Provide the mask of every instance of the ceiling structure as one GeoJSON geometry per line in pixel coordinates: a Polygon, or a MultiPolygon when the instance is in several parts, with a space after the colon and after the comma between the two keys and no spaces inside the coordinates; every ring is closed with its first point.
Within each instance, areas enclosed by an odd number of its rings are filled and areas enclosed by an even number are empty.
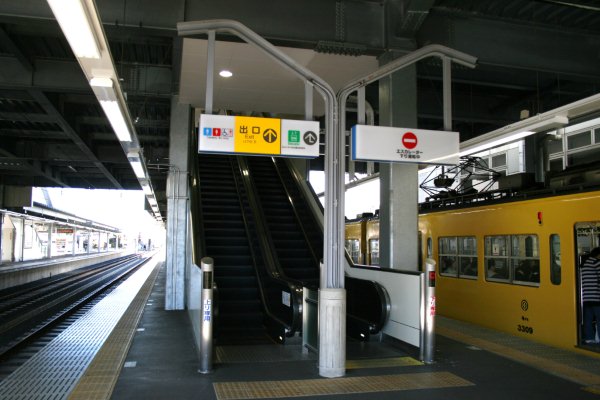
{"type": "MultiPolygon", "coordinates": [[[[376,68],[379,63],[428,44],[441,44],[477,57],[479,65],[474,70],[453,66],[453,127],[464,141],[519,120],[522,109],[535,115],[600,92],[600,5],[599,1],[511,0],[300,0],[96,0],[96,4],[159,204],[162,216],[166,216],[166,180],[169,169],[169,138],[171,103],[174,95],[196,107],[203,107],[205,40],[177,38],[176,22],[209,19],[237,19],[337,87],[376,68]]],[[[141,189],[115,135],[45,0],[21,0],[0,2],[0,186],[11,185],[122,189],[141,189]]],[[[242,113],[301,115],[305,96],[301,82],[261,59],[254,50],[230,37],[217,35],[217,62],[235,71],[229,82],[216,81],[215,108],[242,113]]],[[[433,59],[417,64],[418,129],[443,129],[441,65],[433,59]]],[[[377,111],[377,88],[367,92],[367,99],[377,111]]]]}

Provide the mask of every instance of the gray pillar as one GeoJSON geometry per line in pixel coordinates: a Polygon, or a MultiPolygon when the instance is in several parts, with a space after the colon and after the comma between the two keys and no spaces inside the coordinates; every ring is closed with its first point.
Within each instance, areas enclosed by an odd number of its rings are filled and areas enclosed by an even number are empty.
{"type": "Polygon", "coordinates": [[[76,253],[76,246],[77,228],[75,227],[73,227],[72,240],[72,251],[71,255],[74,256],[76,253]]]}
{"type": "Polygon", "coordinates": [[[170,144],[169,156],[170,160],[170,167],[167,185],[167,232],[165,309],[170,310],[181,310],[185,308],[185,275],[186,267],[189,263],[189,241],[187,237],[188,217],[188,162],[191,112],[190,106],[186,104],[179,104],[179,96],[173,96],[171,103],[170,144]]]}
{"type": "MultiPolygon", "coordinates": [[[[385,267],[412,270],[418,270],[418,168],[416,164],[398,164],[380,163],[380,266],[385,267]]],[[[413,65],[380,80],[379,87],[380,119],[380,126],[389,126],[413,128],[417,128],[416,79],[416,66],[413,65]]]]}
{"type": "MultiPolygon", "coordinates": [[[[47,254],[46,256],[47,258],[51,258],[53,254],[52,251],[52,246],[53,234],[54,224],[50,223],[48,229],[48,241],[47,254]]],[[[23,224],[23,233],[24,235],[25,224],[23,224]]]]}

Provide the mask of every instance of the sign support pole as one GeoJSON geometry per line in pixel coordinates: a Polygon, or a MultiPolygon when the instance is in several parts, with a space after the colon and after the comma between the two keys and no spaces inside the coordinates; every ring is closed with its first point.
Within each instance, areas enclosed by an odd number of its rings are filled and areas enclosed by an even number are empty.
{"type": "Polygon", "coordinates": [[[452,109],[451,86],[451,66],[452,60],[446,56],[442,56],[443,68],[443,80],[443,109],[444,131],[452,131],[452,109]]]}
{"type": "Polygon", "coordinates": [[[213,102],[214,72],[215,50],[215,31],[211,29],[208,33],[207,60],[206,77],[206,87],[205,110],[205,114],[213,114],[213,102]]]}
{"type": "MultiPolygon", "coordinates": [[[[344,376],[345,372],[345,331],[340,330],[342,321],[345,328],[345,314],[341,315],[345,307],[345,295],[343,287],[344,283],[344,261],[343,257],[344,247],[344,178],[345,136],[340,140],[337,134],[339,124],[338,119],[338,105],[335,94],[331,86],[321,78],[300,64],[244,25],[236,21],[228,20],[208,20],[202,21],[179,22],[177,26],[179,36],[198,35],[217,30],[234,34],[248,43],[255,45],[267,55],[300,77],[311,83],[322,96],[325,103],[325,121],[326,143],[325,166],[326,171],[324,233],[324,267],[321,272],[321,289],[333,289],[337,292],[332,301],[339,324],[335,326],[321,325],[319,334],[320,346],[334,346],[344,352],[333,359],[326,359],[321,352],[319,358],[319,372],[321,376],[330,377],[344,376]],[[343,303],[344,307],[337,307],[343,303]]],[[[325,303],[330,302],[326,298],[325,303]]]]}

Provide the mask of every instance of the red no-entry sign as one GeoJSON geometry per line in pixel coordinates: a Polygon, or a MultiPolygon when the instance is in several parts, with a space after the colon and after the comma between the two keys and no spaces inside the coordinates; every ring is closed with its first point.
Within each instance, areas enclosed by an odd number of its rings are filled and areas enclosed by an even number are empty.
{"type": "Polygon", "coordinates": [[[416,147],[418,142],[415,134],[411,132],[406,132],[402,137],[402,143],[404,147],[410,150],[416,147]]]}

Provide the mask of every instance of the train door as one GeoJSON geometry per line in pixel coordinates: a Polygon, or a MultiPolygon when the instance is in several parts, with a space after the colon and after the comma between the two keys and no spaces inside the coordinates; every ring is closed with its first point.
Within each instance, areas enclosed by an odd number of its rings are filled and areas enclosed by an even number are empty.
{"type": "MultiPolygon", "coordinates": [[[[583,306],[581,298],[581,290],[580,267],[585,260],[588,253],[593,249],[600,246],[600,221],[594,221],[596,222],[575,223],[576,253],[576,267],[578,306],[578,340],[580,345],[582,344],[583,314],[583,306]]],[[[591,346],[594,350],[599,351],[598,346],[591,346]]],[[[597,327],[600,328],[600,321],[596,321],[597,327]]]]}

